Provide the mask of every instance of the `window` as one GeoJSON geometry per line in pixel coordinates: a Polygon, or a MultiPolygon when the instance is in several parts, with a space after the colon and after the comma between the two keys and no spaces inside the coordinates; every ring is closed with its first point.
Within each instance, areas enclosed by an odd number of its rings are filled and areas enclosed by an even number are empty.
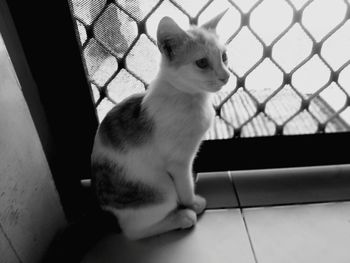
{"type": "MultiPolygon", "coordinates": [[[[50,165],[66,211],[72,216],[86,203],[86,197],[80,194],[80,179],[89,177],[89,163],[92,144],[97,122],[93,106],[97,106],[100,121],[107,109],[131,93],[145,90],[155,70],[146,64],[152,59],[152,67],[156,65],[157,50],[153,37],[155,28],[148,28],[151,20],[156,25],[158,19],[170,10],[173,17],[183,26],[196,22],[201,23],[225,8],[231,8],[219,26],[219,31],[231,50],[230,59],[232,74],[229,84],[217,98],[215,105],[221,105],[220,115],[227,121],[216,121],[228,131],[222,133],[212,131],[202,145],[195,163],[194,171],[201,172],[340,164],[350,163],[346,150],[350,141],[350,132],[345,127],[348,123],[347,115],[349,102],[349,34],[349,1],[327,0],[278,0],[274,1],[234,0],[216,1],[210,0],[149,0],[145,1],[99,0],[79,0],[55,1],[48,4],[42,1],[7,0],[8,5],[33,78],[37,86],[54,144],[53,155],[50,165]],[[108,21],[119,14],[122,23],[105,23],[113,28],[121,28],[110,35],[106,34],[111,30],[100,21],[108,21]],[[339,105],[329,101],[328,88],[334,89],[339,105]],[[138,53],[146,47],[148,61],[140,61],[141,57],[132,55],[138,53]],[[115,46],[115,36],[123,35],[120,46],[115,46]],[[258,82],[264,83],[269,89],[256,88],[258,82]],[[309,86],[310,93],[303,93],[304,86],[309,86]],[[317,115],[320,106],[325,113],[317,115]],[[298,129],[309,126],[307,131],[298,129]],[[241,56],[245,59],[232,59],[241,56]],[[227,31],[227,25],[233,26],[227,31]],[[321,78],[310,78],[315,75],[321,78]]],[[[34,96],[26,96],[26,87],[22,85],[27,101],[34,96]]],[[[31,111],[37,103],[28,103],[31,111]]]]}
{"type": "Polygon", "coordinates": [[[100,122],[108,110],[123,99],[131,94],[144,91],[157,72],[159,53],[156,46],[155,33],[158,22],[164,15],[171,15],[182,27],[187,27],[191,24],[200,24],[227,8],[229,10],[218,26],[218,34],[227,44],[231,77],[229,82],[215,97],[214,104],[217,114],[215,124],[206,136],[206,140],[212,140],[249,137],[342,132],[350,130],[350,73],[350,55],[348,47],[350,42],[349,2],[341,0],[334,1],[328,0],[301,1],[297,0],[231,1],[207,1],[203,0],[189,1],[174,0],[160,1],[118,0],[114,1],[92,0],[70,0],[71,11],[75,22],[87,75],[89,80],[98,117],[100,122]]]}
{"type": "Polygon", "coordinates": [[[234,1],[180,1],[139,1],[141,0],[107,2],[102,0],[71,0],[72,13],[75,19],[77,30],[99,120],[103,119],[104,115],[116,103],[131,94],[144,91],[157,72],[159,53],[156,47],[155,33],[158,22],[164,15],[170,15],[181,25],[185,27],[205,21],[227,8],[230,8],[218,27],[218,35],[227,43],[231,75],[230,82],[215,97],[217,116],[214,127],[207,135],[207,139],[215,140],[236,137],[248,137],[350,131],[350,110],[349,106],[350,84],[350,55],[348,47],[350,43],[349,3],[342,0],[333,1],[327,0],[301,1],[294,0],[234,1]]]}

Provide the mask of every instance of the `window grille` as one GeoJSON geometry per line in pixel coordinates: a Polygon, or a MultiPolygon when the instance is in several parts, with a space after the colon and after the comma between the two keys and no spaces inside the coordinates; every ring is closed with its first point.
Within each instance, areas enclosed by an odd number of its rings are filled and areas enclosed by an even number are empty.
{"type": "Polygon", "coordinates": [[[156,45],[155,37],[158,21],[165,15],[171,16],[185,29],[191,24],[201,24],[225,9],[230,8],[217,27],[219,37],[227,44],[229,65],[231,76],[229,83],[214,96],[214,106],[217,114],[213,128],[205,135],[208,140],[245,137],[342,132],[350,129],[350,0],[175,0],[69,0],[83,59],[98,117],[100,121],[113,106],[131,94],[145,91],[156,74],[160,55],[156,45]]]}

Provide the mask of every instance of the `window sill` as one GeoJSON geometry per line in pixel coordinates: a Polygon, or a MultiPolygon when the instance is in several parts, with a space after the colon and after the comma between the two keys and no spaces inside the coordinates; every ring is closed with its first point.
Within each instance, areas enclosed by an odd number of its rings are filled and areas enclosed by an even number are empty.
{"type": "Polygon", "coordinates": [[[273,169],[229,172],[231,179],[234,184],[239,200],[240,207],[248,207],[295,204],[314,203],[336,201],[345,201],[350,200],[350,165],[332,165],[330,166],[318,166],[298,168],[273,169]]]}
{"type": "MultiPolygon", "coordinates": [[[[337,201],[346,201],[350,200],[350,165],[333,165],[329,166],[319,166],[296,168],[289,168],[254,170],[244,171],[222,172],[199,173],[196,182],[196,192],[207,199],[207,209],[240,208],[263,206],[283,205],[313,203],[337,201]]],[[[83,180],[82,184],[87,190],[90,186],[90,180],[83,180]]]]}

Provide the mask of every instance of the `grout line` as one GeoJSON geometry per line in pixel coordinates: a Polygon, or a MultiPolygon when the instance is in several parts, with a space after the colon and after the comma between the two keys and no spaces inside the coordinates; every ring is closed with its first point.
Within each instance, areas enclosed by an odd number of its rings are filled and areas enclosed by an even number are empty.
{"type": "Polygon", "coordinates": [[[257,257],[255,252],[253,244],[246,220],[244,214],[243,208],[242,208],[238,192],[232,176],[230,171],[228,171],[228,175],[230,179],[238,204],[238,207],[240,211],[241,216],[243,221],[245,230],[247,234],[250,246],[254,259],[255,263],[258,263],[257,257]]]}
{"type": "Polygon", "coordinates": [[[230,180],[231,184],[233,188],[234,193],[238,203],[238,207],[240,210],[242,206],[241,205],[241,204],[238,192],[232,177],[231,175],[231,171],[228,171],[228,176],[230,180]]]}
{"type": "Polygon", "coordinates": [[[3,234],[9,245],[19,262],[19,263],[23,263],[23,262],[20,257],[16,250],[15,249],[10,239],[4,230],[4,229],[1,223],[0,224],[0,232],[3,233],[3,234]]]}
{"type": "Polygon", "coordinates": [[[247,234],[250,246],[253,254],[254,260],[257,263],[258,263],[258,262],[255,250],[253,244],[253,243],[248,227],[244,214],[244,212],[242,208],[240,208],[240,210],[243,222],[244,222],[244,226],[247,234]]]}

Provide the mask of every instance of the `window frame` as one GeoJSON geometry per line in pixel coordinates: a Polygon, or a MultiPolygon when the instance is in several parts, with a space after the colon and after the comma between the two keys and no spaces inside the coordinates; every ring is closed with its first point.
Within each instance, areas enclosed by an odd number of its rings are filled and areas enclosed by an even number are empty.
{"type": "Polygon", "coordinates": [[[349,164],[350,160],[343,151],[348,148],[345,143],[350,143],[350,132],[340,132],[338,133],[331,133],[279,136],[230,139],[210,141],[204,141],[200,148],[197,158],[194,165],[194,171],[199,172],[229,171],[236,170],[268,169],[279,168],[301,167],[344,164],[349,164]]]}
{"type": "Polygon", "coordinates": [[[18,0],[1,1],[1,6],[4,10],[8,8],[9,14],[5,19],[5,23],[9,31],[4,41],[10,38],[18,38],[19,45],[23,51],[22,55],[10,41],[9,52],[22,87],[23,92],[45,151],[54,180],[64,209],[68,219],[73,219],[79,216],[91,206],[86,200],[88,198],[80,184],[81,178],[90,176],[90,156],[96,129],[98,124],[82,62],[67,1],[54,1],[49,3],[42,0],[29,2],[18,0]],[[26,65],[21,65],[27,69],[33,81],[24,78],[19,69],[22,61],[26,61],[26,65]],[[49,30],[45,24],[45,20],[49,25],[49,30]],[[20,60],[14,59],[21,56],[20,60]],[[49,136],[43,136],[46,132],[49,136]],[[45,127],[46,131],[40,127],[45,127]]]}
{"type": "MultiPolygon", "coordinates": [[[[30,91],[24,77],[23,91],[32,114],[42,142],[46,149],[53,149],[45,151],[48,156],[49,164],[64,208],[68,218],[73,218],[89,208],[88,196],[80,184],[80,179],[90,178],[90,156],[96,129],[98,125],[89,85],[85,73],[68,1],[52,1],[49,5],[43,0],[32,1],[6,0],[23,50],[23,56],[26,60],[36,86],[30,91]],[[43,25],[46,21],[50,26],[50,31],[43,25]],[[40,110],[34,111],[41,103],[40,110]]],[[[194,164],[194,172],[230,171],[290,167],[300,167],[342,164],[349,164],[350,160],[342,152],[347,149],[350,142],[350,132],[304,135],[294,135],[230,139],[203,142],[194,164]]],[[[20,62],[13,61],[17,72],[20,62]]],[[[16,55],[10,50],[11,58],[16,55]]],[[[23,77],[19,75],[20,82],[23,77]]]]}

